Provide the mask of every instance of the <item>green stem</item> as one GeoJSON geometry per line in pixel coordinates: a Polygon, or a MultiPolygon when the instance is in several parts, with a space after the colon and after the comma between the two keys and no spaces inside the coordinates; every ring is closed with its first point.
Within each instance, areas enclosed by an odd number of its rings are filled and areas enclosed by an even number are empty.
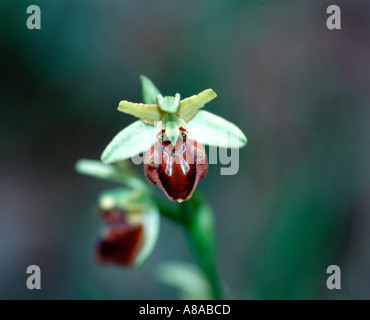
{"type": "Polygon", "coordinates": [[[184,203],[183,209],[183,213],[188,222],[187,227],[190,242],[195,252],[196,257],[201,267],[209,282],[212,289],[214,299],[222,299],[222,292],[217,269],[216,249],[215,240],[215,227],[213,210],[204,198],[197,192],[195,192],[190,200],[184,203]]]}
{"type": "Polygon", "coordinates": [[[163,202],[156,199],[154,199],[157,207],[161,214],[167,218],[179,224],[184,226],[187,223],[182,215],[180,210],[178,210],[178,207],[175,207],[163,202]]]}
{"type": "Polygon", "coordinates": [[[215,230],[213,212],[210,206],[200,194],[195,192],[190,200],[183,203],[179,209],[160,202],[156,202],[161,214],[183,226],[187,232],[190,244],[195,254],[197,260],[211,287],[214,299],[222,299],[223,297],[217,269],[215,239],[214,228],[215,230]]]}

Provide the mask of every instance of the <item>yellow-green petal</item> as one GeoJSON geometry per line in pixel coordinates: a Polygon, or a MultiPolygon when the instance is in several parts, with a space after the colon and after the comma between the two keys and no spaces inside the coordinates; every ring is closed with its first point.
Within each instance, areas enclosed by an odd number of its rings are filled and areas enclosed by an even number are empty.
{"type": "Polygon", "coordinates": [[[129,114],[141,119],[145,122],[150,124],[154,124],[154,122],[159,121],[160,121],[164,114],[164,112],[160,109],[158,105],[154,105],[138,103],[134,103],[124,100],[119,103],[118,110],[125,113],[129,114]]]}
{"type": "Polygon", "coordinates": [[[212,100],[217,97],[217,94],[211,89],[207,89],[197,95],[194,95],[181,101],[179,107],[177,111],[177,116],[185,121],[187,121],[191,119],[196,113],[199,109],[203,107],[204,105],[212,100]]]}

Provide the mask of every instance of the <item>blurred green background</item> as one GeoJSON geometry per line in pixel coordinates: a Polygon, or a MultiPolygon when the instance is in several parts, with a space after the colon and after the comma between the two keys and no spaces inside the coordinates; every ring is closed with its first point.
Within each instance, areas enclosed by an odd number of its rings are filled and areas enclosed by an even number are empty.
{"type": "Polygon", "coordinates": [[[220,276],[233,299],[370,299],[370,250],[369,71],[369,36],[370,2],[356,0],[334,1],[342,10],[342,29],[330,31],[326,27],[326,9],[333,1],[298,1],[186,0],[139,1],[2,0],[0,4],[0,44],[1,48],[0,105],[0,299],[175,299],[176,291],[154,280],[153,274],[157,264],[170,260],[193,261],[185,236],[177,226],[163,220],[158,244],[148,262],[141,269],[131,270],[99,266],[93,260],[93,246],[101,224],[94,207],[97,194],[111,184],[74,173],[74,163],[80,158],[98,159],[105,146],[116,133],[135,119],[115,110],[120,100],[141,101],[140,73],[149,76],[166,96],[180,92],[183,98],[212,87],[219,96],[205,108],[233,122],[246,133],[250,143],[240,151],[240,169],[236,176],[220,176],[220,165],[211,165],[208,175],[198,186],[215,209],[220,276]],[[343,289],[331,291],[326,288],[326,268],[332,264],[341,266],[343,289]],[[42,274],[42,290],[28,290],[26,268],[32,264],[40,266],[42,274]],[[27,7],[33,4],[40,5],[42,30],[26,29],[27,7]]]}

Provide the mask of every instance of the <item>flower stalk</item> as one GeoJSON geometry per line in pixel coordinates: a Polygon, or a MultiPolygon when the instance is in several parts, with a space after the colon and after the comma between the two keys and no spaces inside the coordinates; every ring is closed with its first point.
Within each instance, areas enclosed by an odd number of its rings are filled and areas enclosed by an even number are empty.
{"type": "Polygon", "coordinates": [[[211,207],[200,193],[199,191],[195,191],[189,201],[184,202],[181,206],[174,207],[162,202],[158,200],[156,202],[157,206],[161,213],[161,215],[178,224],[185,230],[190,246],[199,265],[212,290],[212,297],[217,300],[225,298],[224,296],[218,273],[215,236],[215,231],[214,214],[211,207]]]}
{"type": "Polygon", "coordinates": [[[209,283],[212,290],[213,298],[218,300],[223,298],[222,290],[218,274],[216,254],[215,233],[214,215],[212,209],[203,197],[196,190],[189,202],[185,202],[183,208],[182,206],[183,215],[187,217],[186,231],[188,232],[188,236],[191,247],[192,247],[197,260],[209,283]]]}

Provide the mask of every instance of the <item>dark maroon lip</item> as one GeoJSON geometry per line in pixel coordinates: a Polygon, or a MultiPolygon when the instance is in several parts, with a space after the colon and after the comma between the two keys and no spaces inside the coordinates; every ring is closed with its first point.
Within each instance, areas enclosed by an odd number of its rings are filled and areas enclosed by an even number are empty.
{"type": "Polygon", "coordinates": [[[180,201],[184,201],[189,199],[194,191],[198,183],[207,173],[208,166],[206,154],[203,146],[195,141],[186,138],[186,135],[184,140],[179,137],[175,146],[165,141],[161,143],[157,141],[153,144],[146,154],[145,161],[145,174],[148,180],[160,187],[171,200],[180,201]],[[198,157],[202,154],[202,160],[198,157]]]}
{"type": "Polygon", "coordinates": [[[106,225],[102,231],[96,245],[95,256],[98,261],[103,264],[114,264],[128,266],[132,264],[141,246],[143,239],[143,225],[130,225],[126,220],[124,211],[117,209],[110,210],[102,211],[102,216],[106,223],[106,225]]]}

